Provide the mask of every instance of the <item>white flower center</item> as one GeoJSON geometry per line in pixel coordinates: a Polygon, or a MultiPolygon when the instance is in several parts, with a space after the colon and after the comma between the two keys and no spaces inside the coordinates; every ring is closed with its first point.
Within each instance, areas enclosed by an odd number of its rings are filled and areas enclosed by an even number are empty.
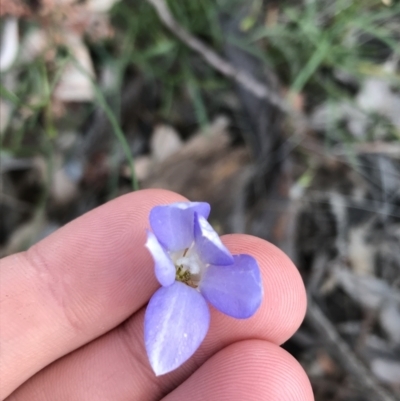
{"type": "Polygon", "coordinates": [[[200,280],[203,272],[206,266],[200,259],[196,252],[194,250],[192,245],[191,247],[183,251],[175,252],[171,253],[170,256],[176,268],[176,276],[177,280],[181,281],[189,285],[196,287],[200,280]]]}
{"type": "Polygon", "coordinates": [[[184,269],[189,271],[192,275],[196,275],[200,274],[201,270],[201,262],[198,257],[197,254],[192,254],[188,256],[184,256],[176,260],[176,265],[179,266],[183,266],[184,269]]]}

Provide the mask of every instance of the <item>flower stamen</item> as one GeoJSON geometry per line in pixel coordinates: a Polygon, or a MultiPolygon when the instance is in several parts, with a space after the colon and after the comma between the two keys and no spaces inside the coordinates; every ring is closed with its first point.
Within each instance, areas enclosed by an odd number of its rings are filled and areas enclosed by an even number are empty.
{"type": "Polygon", "coordinates": [[[193,245],[184,250],[180,257],[175,254],[173,258],[176,270],[176,280],[182,282],[187,285],[193,288],[197,288],[200,280],[201,273],[204,267],[198,256],[192,251],[193,245]]]}
{"type": "Polygon", "coordinates": [[[198,287],[195,283],[192,278],[192,275],[190,271],[182,265],[178,265],[177,267],[176,265],[176,280],[182,282],[187,285],[193,288],[197,288],[198,287]]]}
{"type": "Polygon", "coordinates": [[[191,275],[190,276],[190,271],[186,269],[183,265],[180,265],[176,267],[176,279],[182,282],[185,282],[189,280],[191,275]]]}

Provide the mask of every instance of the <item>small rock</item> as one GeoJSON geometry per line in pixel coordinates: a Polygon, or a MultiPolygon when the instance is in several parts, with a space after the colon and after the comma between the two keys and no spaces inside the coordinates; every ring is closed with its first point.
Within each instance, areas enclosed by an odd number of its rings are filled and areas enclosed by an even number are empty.
{"type": "Polygon", "coordinates": [[[399,385],[400,381],[400,363],[392,360],[377,358],[371,362],[371,370],[376,377],[381,381],[385,383],[390,384],[399,385]]]}
{"type": "Polygon", "coordinates": [[[89,52],[87,48],[79,37],[71,33],[68,36],[68,42],[69,48],[75,59],[67,64],[63,72],[59,82],[54,91],[54,97],[59,100],[66,102],[80,102],[93,100],[94,96],[94,91],[91,80],[94,76],[94,67],[89,52]],[[75,64],[79,62],[79,67],[75,64]]]}
{"type": "MultiPolygon", "coordinates": [[[[141,181],[147,179],[150,173],[152,162],[151,158],[148,156],[139,156],[141,157],[136,157],[134,163],[135,173],[138,180],[141,181]]],[[[130,169],[129,171],[129,177],[130,175],[130,169]]]]}
{"type": "Polygon", "coordinates": [[[156,126],[151,139],[151,147],[152,155],[155,161],[159,162],[163,161],[176,152],[182,147],[182,142],[179,135],[174,128],[166,125],[159,125],[156,126]]]}
{"type": "Polygon", "coordinates": [[[0,58],[0,71],[5,71],[9,69],[13,64],[17,56],[18,52],[19,45],[18,24],[18,20],[13,17],[7,17],[4,23],[3,32],[1,39],[0,58]]]}

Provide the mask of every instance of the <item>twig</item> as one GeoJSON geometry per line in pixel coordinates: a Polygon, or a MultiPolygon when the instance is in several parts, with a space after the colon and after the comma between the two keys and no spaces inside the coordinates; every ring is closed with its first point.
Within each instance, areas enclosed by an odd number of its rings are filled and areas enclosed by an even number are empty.
{"type": "Polygon", "coordinates": [[[334,357],[343,365],[344,369],[354,377],[364,392],[375,401],[399,401],[395,396],[391,394],[380,385],[363,363],[354,353],[349,346],[341,337],[335,328],[316,303],[310,297],[307,312],[307,319],[317,331],[321,333],[323,337],[334,351],[334,357]]]}
{"type": "Polygon", "coordinates": [[[160,19],[170,30],[177,37],[190,48],[202,56],[203,59],[212,67],[224,75],[235,80],[257,97],[268,99],[269,102],[285,113],[292,114],[293,110],[289,104],[277,94],[270,90],[267,86],[250,75],[246,72],[236,68],[197,38],[193,36],[176,21],[169,10],[165,0],[147,0],[155,9],[160,19]]]}

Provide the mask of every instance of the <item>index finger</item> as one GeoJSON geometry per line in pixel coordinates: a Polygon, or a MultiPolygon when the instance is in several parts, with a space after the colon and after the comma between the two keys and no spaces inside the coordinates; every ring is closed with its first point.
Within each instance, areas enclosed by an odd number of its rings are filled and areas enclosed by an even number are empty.
{"type": "Polygon", "coordinates": [[[0,301],[1,308],[0,321],[0,376],[2,380],[0,395],[1,400],[39,370],[53,361],[110,330],[144,305],[157,287],[156,279],[152,273],[150,256],[144,247],[149,210],[156,205],[186,200],[181,196],[165,190],[144,190],[123,196],[96,209],[68,224],[24,253],[13,255],[1,260],[0,301]]]}

